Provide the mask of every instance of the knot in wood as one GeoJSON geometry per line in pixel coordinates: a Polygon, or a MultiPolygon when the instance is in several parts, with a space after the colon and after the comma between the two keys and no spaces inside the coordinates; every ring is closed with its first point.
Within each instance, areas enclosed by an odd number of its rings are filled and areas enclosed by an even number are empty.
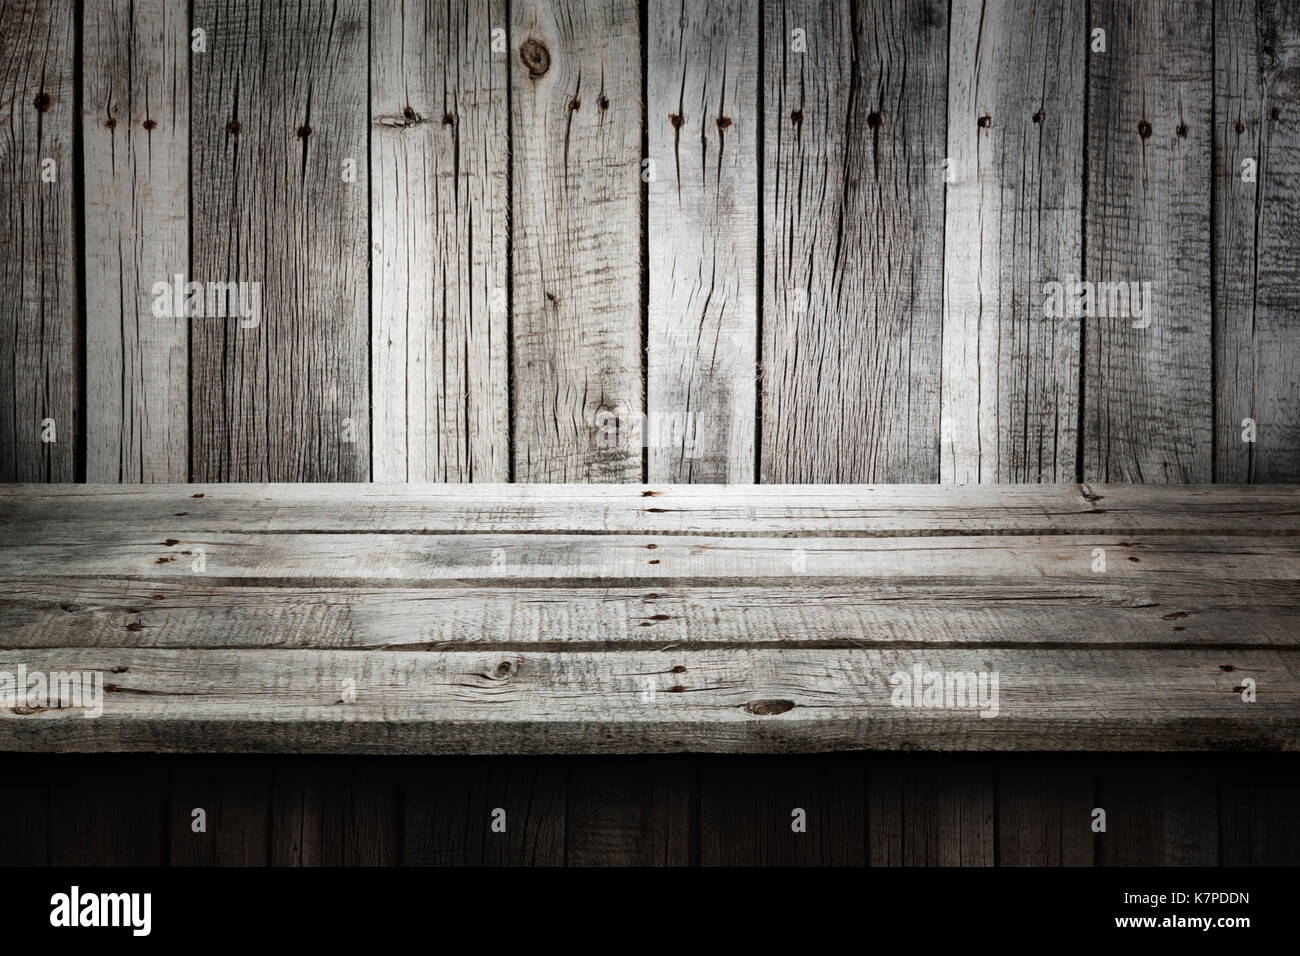
{"type": "Polygon", "coordinates": [[[520,59],[528,70],[531,77],[538,78],[542,76],[549,70],[551,63],[551,55],[545,45],[533,38],[529,37],[521,45],[519,51],[520,59]]]}

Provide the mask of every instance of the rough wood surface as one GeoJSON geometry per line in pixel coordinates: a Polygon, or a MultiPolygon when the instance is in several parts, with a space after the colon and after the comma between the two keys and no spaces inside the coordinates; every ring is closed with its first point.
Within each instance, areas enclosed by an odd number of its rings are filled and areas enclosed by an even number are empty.
{"type": "Polygon", "coordinates": [[[649,305],[647,355],[647,468],[650,481],[753,483],[754,476],[756,348],[759,281],[758,220],[759,192],[758,5],[742,0],[715,3],[694,0],[681,6],[658,4],[649,6],[647,79],[649,151],[657,172],[648,185],[649,305]]]}
{"type": "Polygon", "coordinates": [[[638,480],[642,473],[643,397],[640,324],[641,70],[640,33],[636,6],[619,0],[517,0],[511,4],[513,300],[513,382],[514,478],[526,482],[638,480]]]}
{"type": "MultiPolygon", "coordinates": [[[[1211,479],[1212,435],[1210,208],[1208,201],[1213,137],[1212,5],[1171,0],[1097,0],[1090,9],[1094,23],[1106,29],[1107,52],[1090,52],[1088,60],[1088,185],[1085,200],[1086,281],[1096,284],[1090,314],[1084,316],[1084,480],[1178,483],[1211,479]],[[1101,283],[1123,284],[1130,298],[1102,293],[1101,283]],[[1140,283],[1145,314],[1136,314],[1132,283],[1140,283]]],[[[1067,294],[1065,305],[1081,301],[1067,294]]]]}
{"type": "Polygon", "coordinates": [[[494,504],[490,486],[440,487],[448,512],[420,486],[382,489],[349,511],[337,505],[345,486],[249,487],[189,498],[189,486],[15,487],[0,495],[7,546],[0,554],[0,619],[7,635],[0,670],[102,671],[109,687],[104,715],[92,721],[71,710],[0,711],[0,745],[19,750],[119,749],[432,753],[782,751],[851,749],[1300,748],[1300,670],[1293,624],[1300,597],[1300,548],[1295,489],[1048,487],[966,488],[805,488],[788,500],[776,489],[664,486],[649,500],[633,487],[596,489],[604,514],[566,487],[503,489],[494,504]],[[914,669],[1000,675],[999,713],[896,705],[894,684],[914,669]],[[902,501],[895,523],[933,522],[929,529],[854,531],[885,503],[902,501]],[[168,523],[226,498],[214,530],[167,531],[168,523]],[[49,529],[97,499],[108,516],[68,538],[49,529]],[[1132,526],[1103,535],[1086,526],[1109,500],[1132,526]],[[678,524],[666,530],[635,506],[643,501],[676,502],[678,524]],[[548,533],[545,521],[571,522],[585,515],[586,529],[548,533]],[[509,531],[478,528],[473,509],[484,509],[509,531]],[[255,503],[268,494],[285,505],[278,514],[258,514],[255,503]],[[1241,698],[1246,677],[1259,688],[1256,703],[1241,698]],[[750,525],[739,532],[732,519],[748,510],[750,525]]]}
{"type": "Polygon", "coordinates": [[[371,353],[374,479],[381,481],[505,481],[509,474],[508,341],[508,50],[492,51],[493,31],[507,28],[505,0],[477,0],[463,5],[386,0],[371,10],[371,44],[383,54],[371,57],[371,220],[373,258],[371,353]]]}
{"type": "Polygon", "coordinates": [[[1076,472],[1079,377],[1079,322],[1043,315],[1043,285],[1080,273],[1086,28],[1084,6],[1017,0],[992,4],[965,0],[952,4],[948,75],[948,180],[945,206],[941,477],[946,482],[1045,482],[1073,480],[1076,472]]]}
{"type": "Polygon", "coordinates": [[[160,0],[84,5],[83,9],[83,92],[81,124],[85,171],[86,365],[86,473],[89,481],[182,482],[189,477],[189,327],[184,315],[157,314],[155,283],[171,283],[189,267],[189,37],[186,8],[160,0]]]}
{"type": "Polygon", "coordinates": [[[0,381],[0,481],[71,481],[77,478],[82,386],[75,197],[79,172],[74,154],[75,96],[74,34],[76,4],[71,0],[41,0],[29,3],[4,2],[0,9],[5,28],[0,33],[0,169],[0,381]]]}
{"type": "Polygon", "coordinates": [[[253,316],[191,318],[193,477],[199,480],[365,480],[370,473],[367,217],[369,213],[367,135],[368,7],[358,0],[290,6],[247,0],[195,0],[191,23],[207,31],[207,53],[192,55],[192,280],[201,283],[257,283],[261,301],[253,316]],[[346,160],[355,160],[355,182],[344,177],[346,160]]]}
{"type": "Polygon", "coordinates": [[[1216,481],[1294,481],[1300,474],[1300,310],[1296,306],[1296,278],[1300,271],[1300,246],[1295,237],[1300,214],[1300,50],[1300,7],[1283,0],[1220,0],[1215,4],[1214,233],[1216,364],[1216,481]],[[1246,418],[1255,421],[1255,441],[1245,441],[1246,418]],[[1254,181],[1245,181],[1243,163],[1254,162],[1254,181]]]}
{"type": "Polygon", "coordinates": [[[762,480],[769,482],[938,481],[943,259],[943,170],[948,26],[946,4],[890,0],[869,4],[791,0],[764,5],[764,150],[763,154],[764,290],[762,360],[762,480]],[[797,52],[795,30],[802,31],[806,52],[797,52]]]}

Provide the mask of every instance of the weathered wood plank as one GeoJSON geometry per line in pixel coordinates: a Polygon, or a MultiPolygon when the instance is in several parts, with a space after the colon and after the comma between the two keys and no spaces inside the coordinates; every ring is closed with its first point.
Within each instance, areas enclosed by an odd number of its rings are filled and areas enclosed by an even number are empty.
{"type": "Polygon", "coordinates": [[[675,651],[533,653],[516,649],[475,652],[233,651],[63,648],[0,652],[0,668],[14,674],[21,663],[31,672],[100,672],[106,675],[103,715],[89,720],[80,708],[0,711],[0,749],[22,751],[183,751],[475,753],[772,752],[872,749],[1037,750],[1041,749],[1300,750],[1300,662],[1296,651],[1007,649],[675,651]],[[899,674],[910,674],[929,671],[985,675],[985,700],[962,708],[898,705],[899,674]],[[1257,682],[1258,701],[1245,704],[1239,689],[1246,676],[1257,682]],[[996,714],[989,691],[992,673],[1000,674],[996,714]]]}
{"type": "Polygon", "coordinates": [[[711,534],[733,536],[870,536],[984,534],[1296,534],[1300,529],[1300,485],[1273,485],[1264,487],[1079,485],[970,487],[901,485],[742,486],[458,485],[196,485],[148,486],[0,485],[0,528],[7,541],[81,542],[88,536],[117,532],[176,534],[240,532],[386,532],[711,534]]]}
{"type": "Polygon", "coordinates": [[[947,14],[945,4],[892,1],[867,4],[789,0],[764,5],[764,291],[762,361],[762,480],[770,482],[938,481],[938,475],[942,308],[944,119],[947,77],[947,14]],[[795,30],[802,31],[807,52],[796,50],[795,30]]]}
{"type": "Polygon", "coordinates": [[[1214,248],[1216,376],[1215,479],[1221,481],[1294,481],[1300,473],[1300,311],[1295,306],[1295,283],[1300,271],[1300,245],[1295,240],[1295,226],[1300,217],[1300,111],[1294,106],[1300,93],[1300,8],[1281,0],[1221,0],[1215,3],[1214,248]],[[1244,441],[1248,418],[1255,423],[1254,441],[1244,441]],[[1242,165],[1253,162],[1253,177],[1242,165]]]}
{"type": "Polygon", "coordinates": [[[469,758],[426,761],[412,773],[403,793],[403,865],[471,866],[559,866],[565,863],[566,816],[564,765],[525,757],[506,762],[469,758]]]}
{"type": "Polygon", "coordinates": [[[1088,480],[1178,483],[1210,480],[1212,449],[1210,206],[1213,80],[1211,4],[1171,0],[1100,0],[1092,6],[1093,26],[1106,29],[1106,51],[1089,53],[1088,176],[1085,229],[1087,279],[1095,293],[1087,301],[1062,289],[1063,305],[1085,310],[1083,477],[1088,480]]]}
{"type": "Polygon", "coordinates": [[[507,28],[505,0],[473,0],[464,4],[384,1],[372,8],[371,107],[371,218],[375,270],[371,290],[372,319],[373,477],[381,481],[505,481],[509,473],[507,257],[508,187],[508,52],[492,50],[493,31],[507,28]]]}
{"type": "Polygon", "coordinates": [[[997,863],[1001,866],[1092,866],[1094,861],[1095,843],[1101,836],[1092,832],[1092,812],[1096,805],[1094,794],[1095,765],[1086,759],[1036,754],[1006,758],[995,765],[997,806],[997,863]]]}
{"type": "Polygon", "coordinates": [[[158,296],[156,283],[170,284],[189,268],[189,34],[186,8],[158,0],[83,6],[83,91],[81,125],[85,171],[86,405],[86,474],[90,481],[185,482],[189,472],[189,428],[188,327],[184,315],[159,314],[158,303],[173,304],[170,295],[158,296]]]}
{"type": "Polygon", "coordinates": [[[519,0],[511,5],[512,80],[513,372],[514,476],[521,481],[635,481],[641,477],[643,396],[641,363],[639,203],[642,111],[640,35],[636,5],[613,0],[547,2],[519,0]]]}
{"type": "Polygon", "coordinates": [[[74,153],[75,93],[74,38],[76,4],[71,0],[37,0],[25,4],[7,3],[1,11],[5,25],[0,38],[0,121],[6,132],[0,139],[0,224],[0,342],[4,342],[0,380],[0,481],[71,481],[76,479],[82,395],[75,194],[79,174],[74,153]]]}
{"type": "Polygon", "coordinates": [[[1295,622],[1300,614],[1300,581],[1230,581],[1151,585],[1140,582],[783,582],[778,585],[701,586],[665,583],[648,586],[368,587],[307,587],[177,581],[61,578],[53,581],[0,580],[0,630],[6,648],[97,647],[469,650],[509,646],[551,651],[580,647],[626,648],[897,647],[1067,644],[1072,647],[1147,646],[1285,648],[1295,646],[1295,622]]]}
{"type": "Polygon", "coordinates": [[[1300,571],[1300,537],[1183,535],[947,536],[880,538],[821,537],[789,538],[618,535],[278,534],[215,533],[157,540],[153,535],[119,532],[85,537],[79,545],[16,542],[0,553],[0,578],[11,580],[104,575],[164,581],[193,580],[201,574],[217,581],[286,581],[309,585],[363,585],[379,581],[435,583],[583,582],[737,582],[760,579],[770,587],[807,581],[858,579],[992,584],[1091,581],[1102,575],[1094,569],[1097,548],[1105,552],[1105,578],[1159,584],[1224,581],[1295,581],[1300,571]]]}
{"type": "Polygon", "coordinates": [[[697,824],[694,812],[697,793],[695,763],[676,757],[583,757],[570,764],[567,778],[566,835],[566,866],[686,866],[696,863],[697,824]]]}
{"type": "Polygon", "coordinates": [[[758,6],[745,0],[718,3],[690,0],[679,7],[665,4],[648,7],[648,148],[657,173],[648,185],[649,295],[647,361],[647,464],[649,481],[753,483],[755,475],[755,410],[759,244],[758,6]]]}
{"type": "Polygon", "coordinates": [[[962,0],[953,4],[948,67],[948,174],[944,226],[944,315],[940,473],[942,480],[966,483],[1068,481],[1076,475],[1079,380],[1079,323],[1043,315],[1043,285],[1080,272],[1083,165],[1083,110],[1087,29],[1084,6],[1017,0],[992,4],[962,0]]]}
{"type": "Polygon", "coordinates": [[[860,757],[801,756],[711,762],[700,769],[700,864],[704,866],[863,866],[866,860],[866,822],[863,761],[860,757]]]}
{"type": "Polygon", "coordinates": [[[1214,866],[1219,864],[1218,802],[1214,769],[1203,763],[1174,775],[1129,755],[1110,757],[1097,777],[1097,806],[1106,811],[1107,832],[1098,836],[1098,863],[1104,866],[1214,866]]]}
{"type": "Polygon", "coordinates": [[[995,861],[994,817],[995,799],[992,768],[988,761],[955,755],[912,755],[872,761],[867,774],[868,858],[870,866],[992,866],[995,861]]]}
{"type": "Polygon", "coordinates": [[[367,5],[357,0],[288,6],[245,0],[195,0],[191,23],[207,31],[207,53],[192,55],[192,273],[198,283],[246,283],[243,314],[217,319],[222,297],[204,307],[205,317],[191,320],[193,476],[199,480],[364,480],[370,475],[368,302],[367,5]]]}

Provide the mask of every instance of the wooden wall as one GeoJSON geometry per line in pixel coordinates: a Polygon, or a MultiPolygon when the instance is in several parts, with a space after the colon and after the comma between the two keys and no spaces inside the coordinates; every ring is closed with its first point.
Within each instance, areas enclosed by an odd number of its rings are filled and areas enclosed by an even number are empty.
{"type": "MultiPolygon", "coordinates": [[[[292,5],[264,0],[32,0],[0,3],[0,178],[0,481],[181,481],[1268,482],[1300,480],[1300,101],[1300,14],[1289,0],[873,0],[618,2],[614,0],[319,0],[292,5]],[[1043,315],[1047,283],[1150,282],[1149,318],[1043,315]],[[260,307],[251,319],[156,314],[155,282],[257,283],[260,307]]],[[[930,862],[1240,860],[1275,816],[1259,790],[1189,763],[861,757],[796,760],[593,760],[265,763],[35,759],[42,783],[5,790],[51,826],[75,811],[102,843],[159,858],[369,861],[569,860],[930,862]],[[795,845],[757,834],[794,799],[836,814],[835,834],[795,845]],[[1068,821],[1090,800],[1127,801],[1129,836],[1099,848],[1068,821]],[[196,793],[224,808],[221,836],[198,849],[165,836],[196,793]],[[477,815],[482,803],[521,805],[531,823],[505,846],[487,843],[477,815]],[[103,782],[86,797],[74,780],[93,767],[103,782]]]]}

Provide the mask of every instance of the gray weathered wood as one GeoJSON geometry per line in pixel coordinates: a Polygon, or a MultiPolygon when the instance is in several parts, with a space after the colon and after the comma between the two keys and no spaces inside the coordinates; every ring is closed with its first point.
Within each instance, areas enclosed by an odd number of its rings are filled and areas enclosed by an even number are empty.
{"type": "Polygon", "coordinates": [[[1212,141],[1212,5],[1171,0],[1099,0],[1091,6],[1092,26],[1106,30],[1106,51],[1088,55],[1088,183],[1086,199],[1086,280],[1098,286],[1092,308],[1109,314],[1085,315],[1084,476],[1086,480],[1178,483],[1210,480],[1212,449],[1210,210],[1208,202],[1212,141]],[[1142,283],[1146,314],[1136,315],[1131,283],[1142,283]],[[1130,298],[1102,293],[1100,283],[1122,283],[1130,298]]]}
{"type": "Polygon", "coordinates": [[[1300,474],[1300,310],[1296,303],[1296,282],[1300,272],[1300,244],[1296,240],[1296,225],[1300,217],[1300,82],[1300,8],[1283,0],[1221,0],[1215,3],[1214,256],[1216,347],[1216,481],[1294,481],[1300,474]],[[1256,442],[1242,440],[1247,418],[1256,422],[1256,442]],[[1243,162],[1255,162],[1255,181],[1243,182],[1243,162]]]}
{"type": "Polygon", "coordinates": [[[745,0],[716,3],[692,0],[682,5],[649,6],[647,77],[649,150],[657,173],[648,185],[649,306],[648,310],[646,443],[649,481],[752,483],[754,479],[755,401],[759,251],[758,5],[745,0]]]}
{"type": "Polygon", "coordinates": [[[1003,649],[674,651],[533,653],[519,650],[471,652],[185,651],[123,648],[0,651],[1,670],[102,672],[105,676],[104,712],[91,720],[77,709],[6,709],[0,713],[0,745],[6,750],[200,751],[481,753],[558,752],[774,752],[873,749],[1051,750],[1074,749],[1300,749],[1300,683],[1296,651],[1225,651],[1003,649]],[[891,674],[926,669],[1000,674],[999,713],[987,719],[972,710],[893,707],[891,674]],[[1258,702],[1244,704],[1237,686],[1248,675],[1262,688],[1258,702]],[[351,686],[356,702],[344,701],[351,686]]]}
{"type": "Polygon", "coordinates": [[[616,0],[518,0],[511,5],[512,80],[513,372],[514,476],[521,481],[635,481],[641,476],[643,395],[641,363],[639,201],[641,193],[641,61],[637,6],[616,0]]]}
{"type": "Polygon", "coordinates": [[[463,5],[385,0],[371,8],[371,121],[373,276],[371,291],[372,318],[373,478],[382,481],[505,481],[509,472],[507,297],[508,143],[508,55],[503,37],[507,24],[504,0],[474,0],[463,5]],[[500,52],[492,52],[493,29],[502,30],[500,52]]]}
{"type": "Polygon", "coordinates": [[[75,4],[72,0],[38,0],[28,3],[6,3],[0,11],[4,26],[0,39],[0,121],[5,131],[0,138],[0,224],[0,458],[0,481],[73,481],[77,476],[81,383],[75,197],[78,176],[73,147],[75,76],[74,58],[75,4]]]}
{"type": "Polygon", "coordinates": [[[186,8],[158,0],[112,2],[83,7],[83,92],[81,124],[85,170],[86,366],[86,471],[89,481],[175,482],[187,480],[189,469],[189,427],[188,330],[184,316],[156,313],[155,283],[172,283],[189,267],[189,37],[186,8]]]}
{"type": "Polygon", "coordinates": [[[947,155],[950,165],[945,206],[941,480],[958,482],[1069,481],[1076,475],[1080,337],[1078,321],[1043,315],[1043,284],[1080,273],[1083,164],[1083,109],[1087,31],[1084,5],[1013,0],[991,4],[964,0],[953,4],[949,54],[947,155]]]}
{"type": "Polygon", "coordinates": [[[254,318],[191,318],[193,476],[200,480],[365,480],[369,475],[369,327],[368,306],[367,5],[357,0],[290,6],[246,0],[195,0],[191,23],[207,31],[207,53],[192,55],[192,269],[194,282],[257,282],[261,306],[254,318]],[[347,160],[355,162],[355,182],[345,178],[347,160]]]}
{"type": "Polygon", "coordinates": [[[944,4],[892,1],[867,4],[789,0],[764,6],[764,291],[762,361],[762,480],[776,482],[938,481],[943,254],[943,172],[948,24],[944,4]],[[794,51],[794,30],[804,30],[806,53],[794,51]]]}
{"type": "Polygon", "coordinates": [[[851,486],[555,485],[339,485],[304,483],[288,487],[273,484],[113,485],[0,485],[0,527],[9,542],[78,543],[91,535],[129,531],[174,534],[260,532],[571,534],[584,533],[702,534],[757,537],[850,535],[855,537],[976,535],[1137,534],[1295,535],[1300,532],[1297,484],[1256,487],[1197,485],[1147,487],[1132,485],[1076,485],[971,487],[918,485],[851,486]]]}

